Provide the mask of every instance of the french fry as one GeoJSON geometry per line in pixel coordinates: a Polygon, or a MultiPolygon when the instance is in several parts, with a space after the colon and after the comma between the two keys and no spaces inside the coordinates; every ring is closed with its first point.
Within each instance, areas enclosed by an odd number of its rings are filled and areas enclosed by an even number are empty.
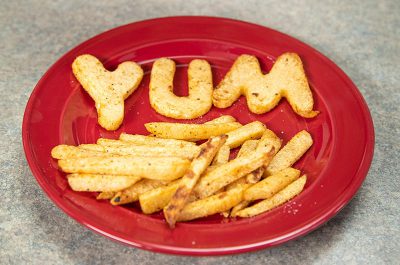
{"type": "Polygon", "coordinates": [[[206,124],[214,124],[221,123],[236,122],[236,119],[233,117],[229,115],[223,115],[210,121],[203,123],[206,124]]]}
{"type": "Polygon", "coordinates": [[[249,217],[257,215],[270,210],[281,205],[294,197],[300,193],[303,189],[307,179],[306,175],[304,175],[293,182],[286,187],[270,198],[262,201],[256,204],[237,212],[235,216],[242,217],[249,217]]]}
{"type": "Polygon", "coordinates": [[[258,121],[254,121],[254,122],[249,123],[235,130],[231,131],[227,133],[228,137],[226,143],[230,148],[234,148],[239,146],[244,142],[247,140],[253,139],[257,139],[261,137],[266,129],[265,125],[262,123],[258,121]]]}
{"type": "Polygon", "coordinates": [[[247,207],[250,203],[250,201],[244,200],[242,201],[238,204],[233,207],[230,212],[229,216],[234,217],[236,216],[237,212],[238,212],[247,207]]]}
{"type": "Polygon", "coordinates": [[[228,162],[229,160],[230,153],[230,149],[229,146],[225,145],[223,145],[218,151],[213,160],[211,165],[214,166],[216,166],[224,164],[228,162]]]}
{"type": "Polygon", "coordinates": [[[111,145],[109,146],[103,146],[105,152],[109,154],[126,155],[136,156],[151,157],[157,156],[162,157],[172,157],[170,156],[192,159],[197,155],[200,149],[197,145],[191,146],[185,146],[181,147],[175,146],[176,147],[162,146],[149,146],[139,145],[135,146],[129,145],[111,145]]]}
{"type": "Polygon", "coordinates": [[[268,166],[265,173],[265,176],[271,175],[281,170],[292,166],[295,162],[301,158],[306,151],[310,148],[313,143],[312,137],[307,131],[303,130],[298,133],[277,153],[268,166]]]}
{"type": "Polygon", "coordinates": [[[141,178],[136,176],[124,175],[111,175],[89,174],[69,174],[67,176],[68,182],[72,190],[77,191],[97,191],[112,192],[121,190],[126,188],[132,185],[140,180],[141,178]]]}
{"type": "Polygon", "coordinates": [[[78,146],[80,149],[89,150],[93,151],[104,152],[104,148],[103,147],[96,144],[82,144],[78,146]]]}
{"type": "MultiPolygon", "coordinates": [[[[266,129],[262,137],[257,143],[256,147],[251,148],[257,152],[263,152],[270,149],[272,145],[274,149],[273,154],[274,155],[277,153],[281,146],[281,140],[270,130],[266,129]]],[[[257,169],[250,173],[246,176],[232,183],[228,187],[228,189],[239,185],[247,185],[244,187],[252,187],[247,184],[254,184],[258,182],[264,174],[265,168],[271,160],[268,160],[263,166],[257,169]]],[[[245,208],[251,201],[245,199],[239,204],[234,207],[231,211],[230,216],[235,216],[237,212],[245,208]]]]}
{"type": "Polygon", "coordinates": [[[186,171],[176,191],[168,204],[164,209],[164,215],[168,224],[173,229],[181,211],[185,205],[193,189],[201,175],[209,165],[221,146],[226,142],[227,136],[222,134],[221,136],[213,137],[208,140],[208,141],[201,145],[201,149],[198,156],[193,160],[190,166],[186,171]]]}
{"type": "Polygon", "coordinates": [[[280,150],[282,142],[280,138],[272,131],[268,129],[267,128],[259,141],[257,146],[256,151],[261,152],[265,150],[271,148],[268,146],[272,145],[274,148],[275,155],[280,150]]]}
{"type": "Polygon", "coordinates": [[[211,196],[206,198],[189,203],[184,207],[179,216],[177,221],[186,221],[195,219],[207,216],[226,211],[230,209],[241,201],[243,196],[243,187],[237,187],[237,188],[211,196]]]}
{"type": "Polygon", "coordinates": [[[206,174],[199,180],[194,190],[194,194],[199,198],[204,198],[213,194],[225,186],[246,175],[256,169],[262,166],[267,160],[272,158],[273,148],[271,145],[271,150],[268,152],[260,153],[256,152],[240,157],[236,158],[232,160],[227,163],[220,166],[206,174]]]}
{"type": "Polygon", "coordinates": [[[115,196],[116,192],[102,192],[98,194],[96,198],[98,200],[104,200],[113,198],[115,196]]]}
{"type": "Polygon", "coordinates": [[[142,194],[150,190],[163,186],[164,186],[169,182],[158,180],[144,179],[127,188],[116,193],[114,197],[109,201],[113,205],[120,205],[130,203],[138,200],[140,194],[142,194]]]}
{"type": "Polygon", "coordinates": [[[181,182],[181,179],[178,179],[165,186],[162,186],[148,191],[139,195],[139,200],[142,211],[146,214],[150,214],[162,210],[169,202],[178,188],[181,182]]]}
{"type": "Polygon", "coordinates": [[[189,160],[177,157],[150,157],[128,156],[118,156],[116,157],[94,157],[76,158],[61,160],[58,161],[58,165],[64,172],[69,173],[103,174],[118,175],[130,175],[143,178],[165,180],[170,181],[182,177],[186,170],[190,164],[189,160]]]}
{"type": "Polygon", "coordinates": [[[237,154],[237,157],[240,157],[250,153],[256,150],[258,144],[258,140],[246,140],[242,145],[237,154]]]}
{"type": "MultiPolygon", "coordinates": [[[[242,177],[229,184],[226,188],[228,190],[238,185],[254,183],[258,181],[261,177],[264,171],[263,172],[263,167],[259,167],[261,168],[256,169],[245,176],[242,177]]],[[[259,141],[257,140],[248,140],[243,143],[243,144],[239,150],[237,156],[239,158],[248,155],[256,150],[259,141]]],[[[263,150],[259,150],[260,152],[263,150]]]]}
{"type": "Polygon", "coordinates": [[[137,145],[155,146],[159,146],[180,147],[185,147],[196,146],[196,144],[192,142],[181,140],[171,139],[167,139],[159,138],[151,136],[137,135],[122,133],[119,138],[121,141],[137,145]]]}
{"type": "Polygon", "coordinates": [[[171,138],[183,140],[197,141],[200,140],[208,139],[211,137],[220,135],[225,134],[242,126],[240,123],[234,122],[225,123],[209,124],[185,124],[179,123],[157,122],[150,123],[146,123],[145,126],[148,131],[158,137],[163,138],[171,138]]]}
{"type": "Polygon", "coordinates": [[[300,175],[300,171],[296,169],[292,168],[287,168],[274,174],[253,185],[244,192],[244,199],[251,201],[259,199],[266,199],[271,197],[278,192],[298,178],[300,175]]]}
{"type": "Polygon", "coordinates": [[[87,157],[104,156],[104,153],[102,152],[92,150],[84,149],[75,146],[65,145],[59,145],[54,147],[51,151],[51,156],[56,159],[60,159],[75,158],[87,157]]]}

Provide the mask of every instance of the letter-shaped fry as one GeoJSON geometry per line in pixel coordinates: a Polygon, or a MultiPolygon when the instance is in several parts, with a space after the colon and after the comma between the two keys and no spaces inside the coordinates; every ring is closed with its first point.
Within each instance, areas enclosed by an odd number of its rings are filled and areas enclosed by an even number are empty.
{"type": "Polygon", "coordinates": [[[115,71],[111,72],[105,69],[101,62],[94,56],[86,54],[77,57],[72,64],[72,69],[75,76],[83,87],[89,94],[95,102],[95,104],[98,114],[98,121],[101,126],[108,130],[116,130],[122,123],[124,116],[124,100],[131,95],[141,82],[143,75],[143,71],[140,66],[133,62],[129,61],[121,63],[115,71]]]}
{"type": "Polygon", "coordinates": [[[214,91],[213,94],[213,104],[219,108],[226,108],[230,106],[242,95],[246,96],[248,106],[251,112],[261,114],[269,111],[277,105],[282,97],[286,98],[295,112],[302,117],[311,118],[317,115],[319,111],[313,111],[313,98],[303,67],[300,57],[294,53],[285,53],[278,57],[270,72],[265,75],[262,72],[258,61],[255,56],[247,55],[242,55],[237,58],[232,67],[214,91]]]}
{"type": "Polygon", "coordinates": [[[188,77],[189,95],[186,97],[182,97],[176,96],[173,92],[173,80],[175,72],[175,62],[166,58],[160,58],[154,62],[151,74],[151,78],[149,88],[150,105],[159,113],[165,116],[177,119],[191,119],[196,118],[208,112],[212,105],[212,94],[213,88],[211,68],[207,61],[197,59],[190,62],[188,69],[188,77]]]}

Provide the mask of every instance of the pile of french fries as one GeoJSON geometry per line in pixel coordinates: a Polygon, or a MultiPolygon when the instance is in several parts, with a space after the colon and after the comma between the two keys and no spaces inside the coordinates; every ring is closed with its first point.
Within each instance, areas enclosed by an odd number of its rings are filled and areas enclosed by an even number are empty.
{"type": "Polygon", "coordinates": [[[78,146],[60,145],[54,147],[51,154],[53,158],[58,159],[59,168],[66,173],[69,185],[75,191],[99,192],[97,199],[108,199],[112,205],[120,205],[139,201],[143,213],[150,214],[163,210],[165,218],[171,228],[175,227],[176,222],[191,220],[219,213],[227,217],[251,217],[272,209],[290,200],[302,191],[306,182],[306,175],[301,175],[300,171],[291,167],[311,146],[313,141],[308,131],[300,131],[281,149],[281,140],[261,122],[257,121],[242,125],[231,116],[222,116],[203,124],[188,124],[156,122],[144,124],[151,136],[137,135],[122,133],[118,140],[99,138],[96,144],[83,144],[78,146]],[[240,148],[236,158],[229,160],[231,149],[240,148]],[[198,146],[196,142],[202,140],[207,140],[198,146]]]}

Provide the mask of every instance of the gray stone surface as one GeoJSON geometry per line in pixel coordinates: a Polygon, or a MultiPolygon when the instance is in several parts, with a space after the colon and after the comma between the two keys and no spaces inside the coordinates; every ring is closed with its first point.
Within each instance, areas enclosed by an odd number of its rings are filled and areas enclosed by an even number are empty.
{"type": "Polygon", "coordinates": [[[399,168],[400,90],[399,62],[400,58],[400,4],[399,0],[387,1],[254,1],[154,1],[94,1],[90,4],[83,1],[4,1],[0,1],[0,156],[0,264],[235,264],[399,264],[400,256],[399,205],[400,197],[398,175],[399,168]],[[304,237],[275,248],[241,255],[203,258],[181,257],[158,254],[127,247],[111,241],[84,228],[61,211],[47,198],[36,182],[27,165],[21,143],[21,125],[25,105],[34,86],[51,64],[64,53],[89,37],[119,25],[144,19],[171,15],[205,15],[229,17],[254,22],[282,31],[308,43],[332,59],[349,75],[359,88],[367,101],[374,120],[376,136],[375,156],[368,177],[351,203],[334,218],[317,230],[304,237]]]}

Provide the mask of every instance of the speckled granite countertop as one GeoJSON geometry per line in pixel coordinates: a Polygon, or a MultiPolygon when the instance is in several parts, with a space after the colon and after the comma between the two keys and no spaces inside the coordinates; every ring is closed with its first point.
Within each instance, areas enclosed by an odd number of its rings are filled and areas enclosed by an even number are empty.
{"type": "Polygon", "coordinates": [[[244,264],[400,264],[400,213],[399,209],[400,195],[399,175],[400,87],[399,63],[400,59],[400,4],[398,0],[384,1],[293,1],[261,1],[158,1],[100,1],[90,5],[82,1],[1,1],[0,16],[0,111],[0,167],[0,264],[244,264]],[[46,197],[29,170],[23,151],[21,140],[21,125],[25,105],[34,86],[50,65],[64,53],[87,38],[119,25],[144,19],[174,15],[198,15],[221,16],[244,20],[267,26],[294,36],[319,50],[338,64],[352,79],[360,89],[369,106],[374,120],[376,136],[375,156],[367,178],[360,190],[348,206],[326,224],[308,235],[276,248],[240,255],[204,258],[181,257],[157,254],[124,246],[88,230],[62,212],[46,197]]]}

